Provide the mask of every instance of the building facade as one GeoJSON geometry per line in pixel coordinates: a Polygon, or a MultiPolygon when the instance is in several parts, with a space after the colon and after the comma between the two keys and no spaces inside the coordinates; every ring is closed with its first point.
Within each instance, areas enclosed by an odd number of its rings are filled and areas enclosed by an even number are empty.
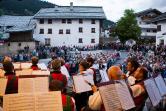
{"type": "Polygon", "coordinates": [[[142,31],[140,38],[141,39],[146,39],[155,41],[157,30],[157,25],[152,23],[151,24],[151,20],[159,16],[160,14],[161,16],[161,12],[156,9],[149,9],[136,13],[136,17],[137,21],[138,24],[141,29],[141,33],[142,31]]]}
{"type": "Polygon", "coordinates": [[[38,13],[34,15],[34,19],[36,20],[36,27],[34,31],[34,38],[40,42],[42,44],[50,46],[94,46],[99,44],[99,39],[102,29],[101,25],[103,20],[106,19],[104,12],[102,8],[103,7],[98,7],[78,6],[74,6],[71,2],[70,6],[56,6],[55,8],[51,8],[41,9],[38,13]]]}
{"type": "Polygon", "coordinates": [[[164,13],[158,17],[151,21],[154,23],[157,24],[157,28],[156,41],[156,45],[166,45],[166,12],[164,13]]]}
{"type": "Polygon", "coordinates": [[[31,16],[13,16],[3,15],[5,16],[0,16],[0,54],[3,55],[11,53],[13,54],[18,52],[20,50],[24,50],[25,47],[28,47],[30,51],[31,50],[34,50],[36,46],[36,42],[33,38],[33,34],[34,24],[30,20],[34,18],[31,16]]]}

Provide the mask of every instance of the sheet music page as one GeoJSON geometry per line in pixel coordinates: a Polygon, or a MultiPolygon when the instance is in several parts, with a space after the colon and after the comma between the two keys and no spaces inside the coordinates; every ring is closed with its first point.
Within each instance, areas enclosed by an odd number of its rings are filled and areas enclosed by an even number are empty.
{"type": "Polygon", "coordinates": [[[34,84],[35,82],[34,88],[35,86],[35,92],[48,92],[49,90],[49,82],[48,77],[36,77],[38,78],[34,78],[34,84]]]}
{"type": "Polygon", "coordinates": [[[39,63],[37,64],[40,69],[43,70],[47,70],[47,66],[43,63],[39,63]]]}
{"type": "Polygon", "coordinates": [[[59,91],[53,91],[55,92],[42,93],[38,93],[36,96],[36,111],[63,111],[62,103],[61,92],[59,91]]]}
{"type": "Polygon", "coordinates": [[[106,82],[110,80],[109,79],[106,71],[104,68],[104,70],[100,70],[100,73],[102,78],[102,82],[106,82]]]}
{"type": "Polygon", "coordinates": [[[21,63],[21,69],[27,69],[31,68],[32,64],[33,63],[21,63]]]}
{"type": "Polygon", "coordinates": [[[32,71],[34,70],[30,69],[23,69],[25,70],[20,70],[16,71],[16,76],[27,75],[32,75],[32,71]]]}
{"type": "Polygon", "coordinates": [[[1,69],[0,70],[0,77],[4,77],[5,71],[1,69]]]}
{"type": "Polygon", "coordinates": [[[156,85],[153,79],[151,79],[153,78],[149,79],[145,81],[144,82],[147,92],[151,101],[153,106],[154,106],[158,105],[160,101],[162,98],[156,85]]]}
{"type": "Polygon", "coordinates": [[[164,81],[164,80],[161,75],[159,75],[155,78],[154,79],[156,83],[158,88],[161,95],[161,96],[165,96],[166,94],[166,85],[164,81]]]}
{"type": "Polygon", "coordinates": [[[128,110],[134,108],[135,106],[133,99],[125,82],[126,81],[118,81],[121,83],[116,83],[115,86],[117,93],[119,97],[119,99],[123,109],[126,110],[128,110]]]}
{"type": "Polygon", "coordinates": [[[14,69],[21,69],[21,63],[13,63],[14,69]]]}
{"type": "Polygon", "coordinates": [[[12,94],[4,95],[3,98],[3,110],[6,111],[35,111],[35,98],[33,94],[28,93],[26,94],[12,94]]]}
{"type": "Polygon", "coordinates": [[[18,81],[18,93],[31,93],[35,92],[35,87],[34,78],[19,78],[18,81]]]}
{"type": "Polygon", "coordinates": [[[111,85],[107,85],[99,87],[99,91],[101,95],[104,105],[106,111],[122,111],[121,103],[120,103],[119,99],[115,86],[115,84],[109,84],[111,85]]]}
{"type": "Polygon", "coordinates": [[[32,73],[32,75],[50,75],[50,73],[47,69],[47,71],[41,70],[33,70],[32,73]]]}
{"type": "Polygon", "coordinates": [[[0,78],[0,96],[3,96],[5,93],[7,85],[7,78],[0,78]]]}
{"type": "Polygon", "coordinates": [[[60,69],[62,73],[62,74],[66,75],[67,78],[71,77],[70,76],[68,71],[66,67],[65,66],[61,66],[61,69],[60,69]]]}
{"type": "Polygon", "coordinates": [[[94,76],[89,75],[85,76],[81,75],[75,75],[77,76],[73,76],[73,80],[76,92],[76,93],[80,93],[88,91],[91,91],[92,89],[90,85],[85,82],[86,79],[89,83],[94,84],[93,77],[94,76]]]}

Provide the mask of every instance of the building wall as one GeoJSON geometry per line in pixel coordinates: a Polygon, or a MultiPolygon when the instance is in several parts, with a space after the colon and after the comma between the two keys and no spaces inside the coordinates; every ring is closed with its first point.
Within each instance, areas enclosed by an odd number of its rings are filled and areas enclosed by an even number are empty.
{"type": "Polygon", "coordinates": [[[24,50],[24,47],[29,46],[29,49],[32,50],[35,48],[35,42],[6,42],[6,43],[0,46],[0,54],[3,54],[1,55],[12,53],[12,54],[17,53],[18,50],[24,50]],[[21,44],[20,46],[18,45],[21,44]]]}
{"type": "Polygon", "coordinates": [[[96,22],[95,24],[91,24],[91,19],[87,20],[83,20],[83,24],[79,24],[79,20],[77,19],[73,20],[72,18],[72,23],[70,24],[65,23],[63,24],[61,20],[62,19],[57,20],[53,20],[52,23],[53,24],[48,24],[48,22],[46,18],[44,21],[44,24],[39,24],[39,19],[37,22],[36,28],[34,32],[34,38],[44,44],[45,42],[45,38],[50,38],[51,40],[51,46],[64,46],[62,45],[69,46],[75,46],[73,45],[80,46],[91,45],[95,45],[99,44],[100,28],[100,21],[98,20],[94,21],[96,22]],[[39,32],[42,27],[44,30],[44,34],[39,34],[39,32]],[[52,34],[48,34],[48,28],[52,28],[52,34]],[[83,39],[83,43],[78,43],[78,39],[81,38],[83,39]],[[83,33],[80,33],[79,31],[79,27],[82,27],[83,29],[83,33]],[[91,28],[95,28],[95,33],[91,33],[91,28]],[[63,29],[63,34],[59,34],[59,29],[63,29]],[[66,29],[70,29],[70,34],[66,34],[66,29]],[[91,43],[91,39],[95,39],[95,43],[91,43]]]}
{"type": "Polygon", "coordinates": [[[156,35],[157,25],[153,24],[152,23],[148,24],[141,19],[141,17],[137,17],[137,22],[138,24],[141,29],[141,38],[143,39],[144,38],[149,39],[154,38],[155,40],[156,35]]]}
{"type": "Polygon", "coordinates": [[[159,45],[163,39],[164,40],[164,45],[166,45],[166,20],[165,21],[159,22],[157,23],[157,25],[161,25],[161,31],[158,31],[156,35],[156,45],[159,45]],[[165,34],[164,33],[165,33],[165,34]],[[163,34],[164,34],[164,35],[163,34]]]}

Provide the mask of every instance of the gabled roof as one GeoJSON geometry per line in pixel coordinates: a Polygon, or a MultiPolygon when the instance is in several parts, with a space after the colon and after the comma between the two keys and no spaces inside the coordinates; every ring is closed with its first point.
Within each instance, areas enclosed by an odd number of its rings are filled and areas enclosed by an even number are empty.
{"type": "Polygon", "coordinates": [[[166,12],[161,15],[153,19],[151,22],[156,22],[166,20],[166,12]]]}
{"type": "Polygon", "coordinates": [[[29,24],[31,18],[32,20],[33,16],[17,16],[3,15],[4,16],[0,16],[0,26],[24,26],[29,24]]]}
{"type": "Polygon", "coordinates": [[[138,12],[137,11],[136,16],[141,16],[149,14],[147,13],[155,12],[157,14],[162,14],[162,12],[158,11],[160,10],[149,8],[151,9],[142,10],[144,11],[138,12]]]}
{"type": "Polygon", "coordinates": [[[74,18],[72,19],[78,18],[93,19],[106,19],[106,17],[102,7],[98,7],[86,6],[57,6],[54,8],[49,8],[41,9],[38,13],[34,15],[34,18],[38,19],[39,18],[57,18],[61,19],[64,18],[74,18]]]}
{"type": "Polygon", "coordinates": [[[3,15],[4,16],[0,16],[0,26],[8,26],[12,27],[5,30],[7,32],[14,32],[25,31],[32,30],[35,24],[34,19],[33,21],[33,16],[17,16],[3,15]]]}

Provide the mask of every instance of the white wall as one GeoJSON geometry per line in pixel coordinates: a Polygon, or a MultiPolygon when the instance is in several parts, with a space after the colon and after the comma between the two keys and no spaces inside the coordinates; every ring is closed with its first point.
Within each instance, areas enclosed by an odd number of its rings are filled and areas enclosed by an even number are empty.
{"type": "Polygon", "coordinates": [[[161,31],[158,31],[156,35],[156,45],[159,45],[161,40],[164,40],[164,45],[166,45],[166,35],[164,35],[162,34],[165,33],[166,34],[166,19],[165,21],[159,22],[158,21],[157,25],[161,25],[161,31]]]}
{"type": "Polygon", "coordinates": [[[64,45],[69,46],[74,45],[78,46],[93,45],[97,45],[99,42],[100,28],[99,23],[100,25],[99,20],[96,20],[96,24],[91,24],[91,19],[87,20],[83,20],[83,24],[79,24],[79,23],[78,19],[74,20],[73,19],[71,24],[64,23],[66,24],[61,23],[61,19],[57,20],[53,20],[52,23],[53,24],[48,24],[48,22],[46,18],[44,24],[39,24],[39,21],[37,21],[37,25],[35,30],[34,33],[34,38],[37,40],[42,41],[40,42],[45,43],[45,38],[50,38],[51,40],[51,46],[62,46],[64,45]],[[48,28],[52,28],[52,34],[47,34],[48,32],[48,28]],[[39,34],[39,32],[42,27],[44,30],[44,34],[39,34]],[[79,27],[82,27],[83,29],[83,33],[79,33],[79,27]],[[78,39],[81,38],[83,39],[83,43],[78,43],[78,39]],[[91,33],[91,28],[95,28],[95,32],[97,33],[91,33]],[[63,34],[59,34],[59,29],[63,29],[63,34]],[[70,34],[66,34],[66,29],[70,29],[70,34]],[[95,39],[95,43],[91,43],[91,39],[95,39]]]}

